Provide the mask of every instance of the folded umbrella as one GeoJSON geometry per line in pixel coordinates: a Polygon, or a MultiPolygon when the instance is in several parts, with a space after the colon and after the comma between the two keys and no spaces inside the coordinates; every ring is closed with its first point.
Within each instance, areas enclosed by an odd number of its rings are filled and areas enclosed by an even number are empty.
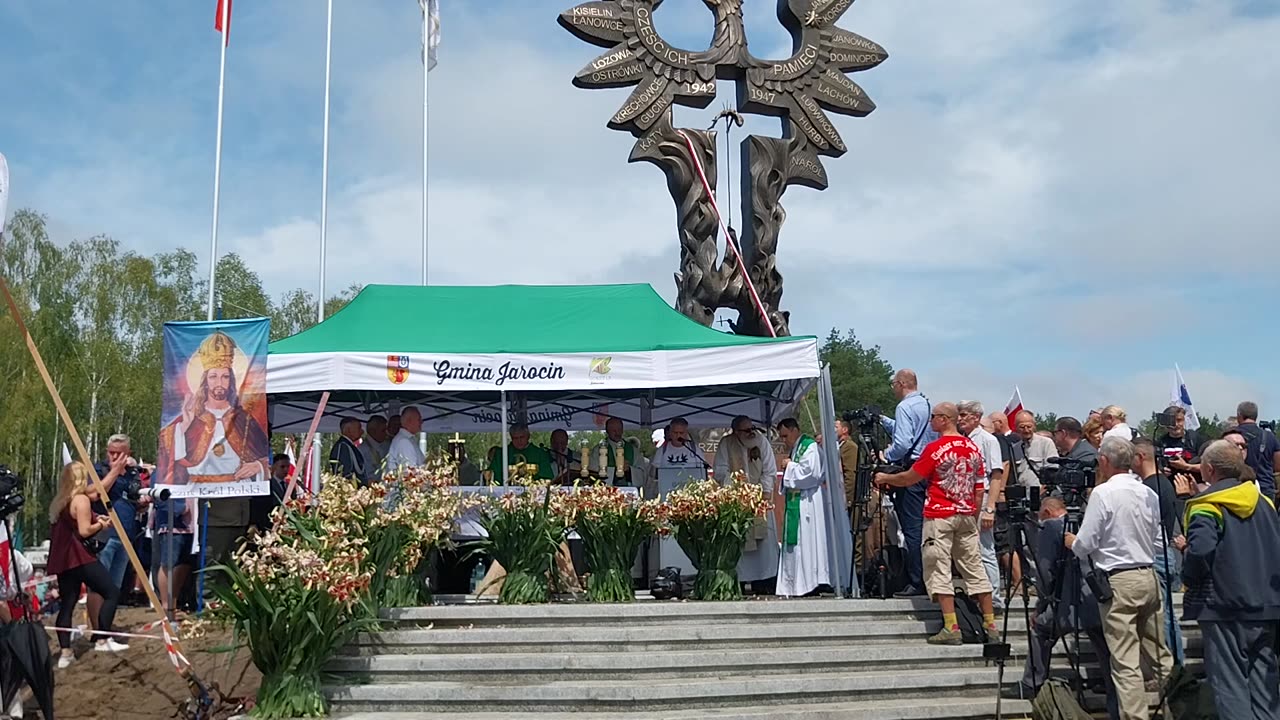
{"type": "MultiPolygon", "coordinates": [[[[0,655],[7,656],[8,667],[5,676],[19,681],[24,680],[31,689],[45,719],[54,720],[54,665],[47,634],[41,626],[23,618],[5,627],[6,631],[0,639],[0,655]]],[[[10,699],[6,688],[6,701],[10,699]]]]}

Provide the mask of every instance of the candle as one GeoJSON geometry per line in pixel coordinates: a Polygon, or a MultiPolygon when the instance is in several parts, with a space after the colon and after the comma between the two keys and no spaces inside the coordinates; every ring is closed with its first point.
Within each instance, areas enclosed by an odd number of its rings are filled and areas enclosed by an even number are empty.
{"type": "Polygon", "coordinates": [[[615,447],[615,466],[616,468],[615,477],[622,477],[625,469],[625,457],[624,450],[622,446],[615,447]]]}
{"type": "Polygon", "coordinates": [[[589,476],[589,448],[584,444],[581,449],[580,471],[581,477],[585,478],[589,476]]]}
{"type": "Polygon", "coordinates": [[[606,445],[602,444],[598,451],[598,460],[599,472],[601,477],[607,477],[607,466],[608,462],[606,445]]]}

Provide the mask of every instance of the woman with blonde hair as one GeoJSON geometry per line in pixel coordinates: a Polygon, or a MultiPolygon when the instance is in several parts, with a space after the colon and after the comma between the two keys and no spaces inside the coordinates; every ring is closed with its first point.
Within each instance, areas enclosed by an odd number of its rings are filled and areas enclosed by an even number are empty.
{"type": "MultiPolygon", "coordinates": [[[[89,471],[83,463],[73,462],[64,467],[57,494],[50,507],[51,533],[46,572],[57,576],[59,592],[62,600],[57,619],[57,632],[61,653],[58,663],[60,669],[66,668],[74,661],[69,628],[83,586],[102,596],[104,600],[96,624],[97,630],[107,633],[111,632],[120,592],[113,582],[107,570],[86,547],[85,541],[111,525],[109,517],[100,515],[94,516],[91,505],[98,496],[96,488],[89,488],[89,471]]],[[[96,649],[100,651],[121,652],[128,647],[99,634],[96,649]]]]}

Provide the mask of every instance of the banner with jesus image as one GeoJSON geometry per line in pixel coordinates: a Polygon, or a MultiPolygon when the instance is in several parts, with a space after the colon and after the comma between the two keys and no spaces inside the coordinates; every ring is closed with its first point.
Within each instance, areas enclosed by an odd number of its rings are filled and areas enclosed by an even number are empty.
{"type": "Polygon", "coordinates": [[[163,333],[164,367],[162,413],[155,486],[170,488],[174,496],[215,498],[268,494],[270,490],[269,440],[267,430],[266,373],[269,322],[268,318],[225,321],[165,323],[163,333]]]}

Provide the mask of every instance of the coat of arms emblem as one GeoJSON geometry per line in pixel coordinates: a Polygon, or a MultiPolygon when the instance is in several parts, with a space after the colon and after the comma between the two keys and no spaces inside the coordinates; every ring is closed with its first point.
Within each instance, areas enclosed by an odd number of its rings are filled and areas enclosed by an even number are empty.
{"type": "Polygon", "coordinates": [[[405,383],[409,376],[409,355],[387,355],[387,376],[391,383],[398,385],[405,383]]]}

